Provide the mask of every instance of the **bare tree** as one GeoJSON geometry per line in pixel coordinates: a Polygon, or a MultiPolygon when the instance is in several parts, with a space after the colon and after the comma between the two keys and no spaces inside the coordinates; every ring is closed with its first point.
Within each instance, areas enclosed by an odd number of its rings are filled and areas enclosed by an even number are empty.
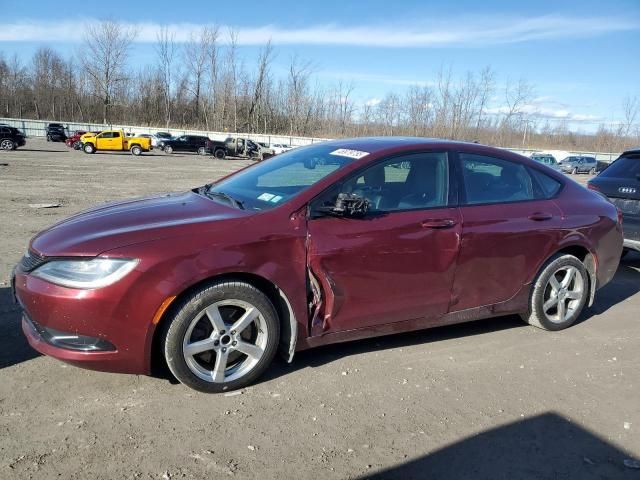
{"type": "Polygon", "coordinates": [[[85,41],[86,47],[83,51],[82,62],[85,72],[92,78],[96,94],[100,96],[103,106],[103,124],[109,124],[109,110],[112,104],[112,100],[118,86],[126,77],[125,67],[129,48],[136,35],[134,30],[113,21],[104,21],[94,25],[89,25],[86,30],[85,41]]]}
{"type": "Polygon", "coordinates": [[[155,47],[159,62],[159,66],[162,89],[164,112],[164,119],[165,127],[169,128],[171,122],[172,104],[172,96],[171,92],[172,86],[172,77],[174,61],[176,53],[175,41],[175,37],[174,33],[169,31],[168,27],[162,26],[157,35],[157,43],[155,47]]]}
{"type": "Polygon", "coordinates": [[[267,81],[269,73],[269,68],[273,55],[273,49],[271,44],[271,40],[269,40],[259,55],[258,66],[258,70],[256,76],[250,105],[248,111],[246,125],[247,131],[249,131],[251,127],[254,114],[261,100],[264,93],[265,84],[267,81]]]}

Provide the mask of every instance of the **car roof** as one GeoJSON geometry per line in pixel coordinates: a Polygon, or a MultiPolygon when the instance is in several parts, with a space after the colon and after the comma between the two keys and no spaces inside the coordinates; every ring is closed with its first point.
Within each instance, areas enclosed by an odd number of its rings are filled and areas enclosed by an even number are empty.
{"type": "Polygon", "coordinates": [[[629,154],[635,154],[640,153],[640,146],[636,146],[638,147],[633,147],[624,151],[622,154],[622,155],[629,154]]]}

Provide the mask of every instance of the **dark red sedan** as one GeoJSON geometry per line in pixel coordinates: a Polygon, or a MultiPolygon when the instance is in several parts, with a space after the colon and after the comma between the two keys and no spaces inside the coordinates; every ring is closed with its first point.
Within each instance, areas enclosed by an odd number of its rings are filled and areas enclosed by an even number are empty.
{"type": "Polygon", "coordinates": [[[592,303],[596,290],[611,280],[618,266],[623,242],[619,211],[602,196],[587,189],[542,164],[503,150],[474,144],[410,138],[363,138],[328,142],[292,150],[193,191],[115,203],[78,214],[35,236],[15,273],[15,293],[24,310],[23,329],[31,345],[40,352],[86,368],[148,375],[155,361],[165,361],[177,379],[196,390],[215,392],[242,387],[256,379],[269,365],[278,349],[291,361],[294,352],[325,344],[517,313],[528,323],[551,331],[573,325],[585,305],[592,303]]]}

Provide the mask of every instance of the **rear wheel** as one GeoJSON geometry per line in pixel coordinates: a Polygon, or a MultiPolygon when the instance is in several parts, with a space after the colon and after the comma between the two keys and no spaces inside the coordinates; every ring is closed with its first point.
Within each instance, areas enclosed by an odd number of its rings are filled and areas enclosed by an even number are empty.
{"type": "Polygon", "coordinates": [[[244,387],[259,377],[273,360],[279,340],[279,321],[273,305],[261,291],[246,283],[224,281],[210,284],[191,294],[180,303],[164,335],[163,350],[167,364],[175,377],[182,383],[196,390],[208,393],[215,393],[244,387]]]}
{"type": "Polygon", "coordinates": [[[173,148],[170,146],[168,145],[164,147],[164,152],[168,154],[172,154],[173,152],[173,148]]]}
{"type": "Polygon", "coordinates": [[[141,147],[137,145],[135,145],[131,147],[130,151],[134,156],[138,156],[141,155],[142,151],[141,147]]]}
{"type": "Polygon", "coordinates": [[[206,148],[204,147],[199,147],[197,153],[202,156],[206,155],[207,153],[206,148]]]}
{"type": "Polygon", "coordinates": [[[5,150],[14,150],[16,147],[15,142],[12,141],[14,140],[8,139],[4,139],[0,141],[0,149],[5,150]]]}
{"type": "Polygon", "coordinates": [[[594,168],[596,167],[592,168],[589,172],[591,175],[595,175],[596,173],[596,168],[594,168]]]}
{"type": "Polygon", "coordinates": [[[73,143],[73,149],[76,150],[80,150],[82,147],[82,142],[78,141],[77,141],[73,143]]]}
{"type": "Polygon", "coordinates": [[[90,143],[87,143],[83,145],[83,151],[88,154],[92,154],[95,153],[96,150],[94,145],[90,143]]]}
{"type": "Polygon", "coordinates": [[[533,285],[530,297],[528,311],[522,315],[523,320],[532,325],[547,330],[561,330],[572,325],[579,316],[587,301],[589,294],[589,283],[588,274],[584,265],[579,259],[572,255],[564,254],[558,254],[551,258],[539,273],[533,285]]]}
{"type": "Polygon", "coordinates": [[[576,174],[578,174],[578,169],[579,168],[575,167],[571,170],[571,173],[575,175],[576,174]]]}

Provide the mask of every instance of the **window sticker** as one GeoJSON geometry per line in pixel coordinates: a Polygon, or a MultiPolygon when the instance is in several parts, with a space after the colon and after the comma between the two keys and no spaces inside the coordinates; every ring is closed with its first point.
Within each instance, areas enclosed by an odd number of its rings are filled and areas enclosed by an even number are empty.
{"type": "Polygon", "coordinates": [[[271,199],[275,197],[275,195],[268,193],[262,193],[261,195],[256,198],[259,200],[265,201],[270,201],[271,199]]]}
{"type": "Polygon", "coordinates": [[[369,154],[369,152],[360,151],[356,150],[348,149],[338,149],[329,153],[332,155],[341,156],[342,156],[355,159],[359,159],[369,154]]]}
{"type": "Polygon", "coordinates": [[[269,200],[272,203],[278,203],[283,197],[279,195],[277,195],[275,196],[269,200]]]}

